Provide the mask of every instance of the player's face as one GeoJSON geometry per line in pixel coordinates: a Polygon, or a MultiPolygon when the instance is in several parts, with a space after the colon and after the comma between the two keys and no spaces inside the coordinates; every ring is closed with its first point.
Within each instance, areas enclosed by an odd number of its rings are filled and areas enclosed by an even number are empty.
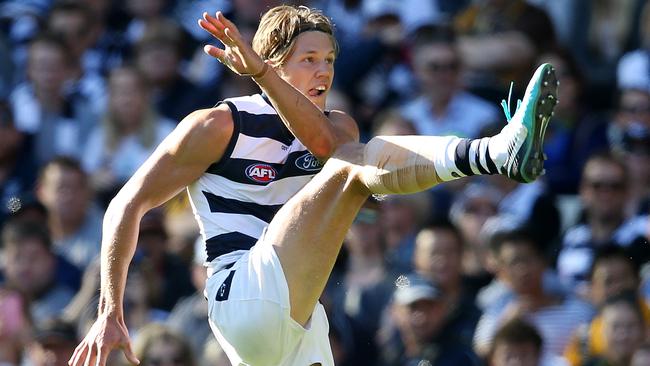
{"type": "Polygon", "coordinates": [[[309,31],[299,35],[296,40],[293,52],[278,70],[280,76],[306,96],[315,104],[323,110],[325,106],[326,97],[331,87],[334,75],[334,67],[335,53],[331,38],[325,33],[318,31],[309,31]]]}

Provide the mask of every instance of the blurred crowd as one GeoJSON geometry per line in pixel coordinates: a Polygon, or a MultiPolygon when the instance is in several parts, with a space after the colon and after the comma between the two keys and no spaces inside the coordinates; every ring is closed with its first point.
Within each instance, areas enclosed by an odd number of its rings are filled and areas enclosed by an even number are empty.
{"type": "MultiPolygon", "coordinates": [[[[330,317],[330,339],[337,365],[432,366],[440,365],[650,366],[650,23],[649,0],[337,0],[289,1],[261,0],[0,0],[0,365],[64,365],[97,314],[102,214],[120,187],[184,116],[196,109],[210,107],[223,98],[259,92],[252,80],[235,76],[202,51],[203,44],[215,42],[195,24],[204,11],[223,10],[250,40],[261,14],[270,7],[287,2],[319,8],[334,20],[340,49],[328,108],[346,111],[358,121],[363,141],[380,134],[455,135],[472,138],[492,135],[502,128],[537,64],[551,61],[560,80],[559,101],[545,138],[546,174],[533,184],[519,184],[499,176],[461,179],[415,195],[372,198],[365,204],[349,233],[322,300],[330,317]]],[[[207,324],[207,303],[203,295],[206,254],[184,192],[143,218],[124,297],[125,315],[135,352],[144,366],[179,365],[229,365],[207,324]]],[[[117,351],[108,361],[113,366],[127,363],[117,351]]]]}

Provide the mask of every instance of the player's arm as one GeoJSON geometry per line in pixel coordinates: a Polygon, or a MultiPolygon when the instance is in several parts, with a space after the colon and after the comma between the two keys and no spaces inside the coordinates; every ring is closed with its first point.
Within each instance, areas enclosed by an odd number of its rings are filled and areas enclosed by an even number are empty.
{"type": "Polygon", "coordinates": [[[357,125],[353,118],[341,111],[331,111],[328,117],[312,102],[304,95],[283,79],[272,69],[265,73],[265,77],[254,79],[269,98],[283,121],[289,129],[309,150],[315,156],[321,160],[326,160],[336,151],[337,147],[345,143],[359,140],[359,133],[357,125]]]}
{"type": "MultiPolygon", "coordinates": [[[[283,121],[295,136],[318,158],[322,160],[329,158],[340,145],[347,142],[358,141],[359,135],[358,128],[355,121],[349,116],[342,112],[331,113],[327,116],[303,94],[276,74],[273,70],[269,70],[259,74],[264,77],[253,78],[268,96],[283,121]]],[[[226,48],[222,49],[212,46],[205,46],[206,52],[227,66],[233,71],[241,75],[255,73],[265,69],[264,63],[239,33],[236,26],[223,16],[222,12],[217,12],[216,18],[204,13],[203,19],[199,20],[199,25],[223,43],[226,48]]]]}
{"type": "Polygon", "coordinates": [[[230,110],[224,105],[213,109],[197,111],[187,116],[163,142],[125,185],[111,202],[104,217],[101,256],[100,302],[97,320],[75,351],[69,363],[73,365],[104,365],[109,352],[114,348],[122,348],[131,362],[137,362],[131,351],[125,324],[122,304],[128,268],[136,248],[139,224],[142,217],[148,210],[165,202],[194,181],[215,161],[220,159],[233,132],[233,124],[230,110]]]}

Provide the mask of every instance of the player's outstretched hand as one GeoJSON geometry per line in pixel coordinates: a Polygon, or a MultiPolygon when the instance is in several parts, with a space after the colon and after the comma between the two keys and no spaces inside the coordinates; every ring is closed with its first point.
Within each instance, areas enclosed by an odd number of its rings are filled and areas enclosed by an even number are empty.
{"type": "Polygon", "coordinates": [[[140,362],[136,357],[132,350],[126,326],[123,320],[119,320],[117,317],[104,315],[100,315],[90,329],[86,336],[77,347],[74,352],[68,363],[71,366],[104,366],[111,350],[118,348],[122,349],[128,361],[133,364],[139,364],[140,362]]]}
{"type": "Polygon", "coordinates": [[[236,26],[224,16],[222,12],[217,12],[215,18],[204,11],[203,18],[198,20],[199,26],[216,38],[224,45],[224,49],[209,45],[204,46],[204,51],[209,55],[216,58],[222,63],[239,75],[250,76],[263,74],[264,70],[264,62],[254,51],[251,46],[244,40],[236,26]]]}

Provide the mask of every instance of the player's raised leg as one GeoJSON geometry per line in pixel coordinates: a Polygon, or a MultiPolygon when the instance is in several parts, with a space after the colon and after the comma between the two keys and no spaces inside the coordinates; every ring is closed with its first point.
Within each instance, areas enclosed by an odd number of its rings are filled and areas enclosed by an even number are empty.
{"type": "Polygon", "coordinates": [[[545,130],[556,102],[557,82],[552,66],[546,64],[539,67],[530,82],[523,100],[512,119],[506,111],[509,122],[498,135],[488,138],[471,140],[454,137],[408,136],[376,137],[367,144],[347,144],[342,146],[328,162],[320,173],[279,211],[269,226],[265,239],[274,245],[283,268],[289,289],[292,318],[302,324],[308,320],[328,278],[345,235],[361,205],[370,194],[406,194],[425,190],[439,183],[469,175],[488,174],[502,174],[521,182],[531,182],[544,172],[542,147],[545,130]]]}

